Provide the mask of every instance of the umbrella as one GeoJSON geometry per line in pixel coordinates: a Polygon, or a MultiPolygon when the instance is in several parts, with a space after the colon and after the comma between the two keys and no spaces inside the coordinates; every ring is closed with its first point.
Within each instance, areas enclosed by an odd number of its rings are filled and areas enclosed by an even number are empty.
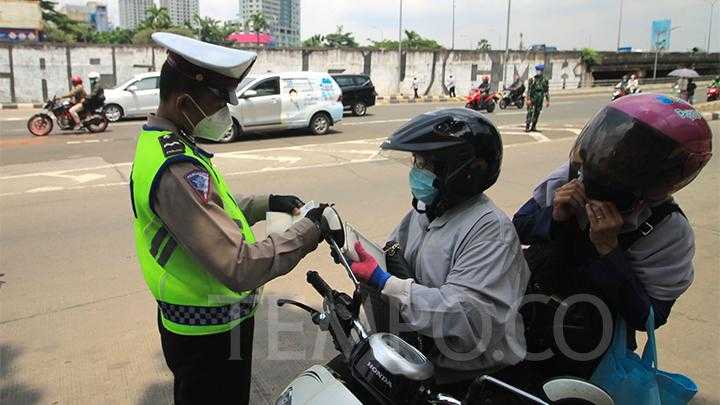
{"type": "Polygon", "coordinates": [[[680,69],[678,69],[674,70],[668,74],[668,76],[672,76],[684,78],[694,78],[699,77],[699,75],[695,70],[684,68],[680,69]]]}

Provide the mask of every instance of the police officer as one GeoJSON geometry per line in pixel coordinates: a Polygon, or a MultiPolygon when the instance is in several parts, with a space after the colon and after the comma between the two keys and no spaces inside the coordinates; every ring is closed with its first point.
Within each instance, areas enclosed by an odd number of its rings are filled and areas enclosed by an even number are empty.
{"type": "Polygon", "coordinates": [[[548,80],[544,75],[544,64],[539,64],[535,66],[536,70],[536,75],[529,79],[527,99],[527,111],[525,132],[536,131],[536,127],[539,116],[543,106],[542,103],[544,97],[546,100],[546,107],[549,107],[549,85],[548,80]]]}
{"type": "Polygon", "coordinates": [[[221,138],[232,123],[227,104],[237,104],[236,87],[248,73],[256,58],[254,53],[230,49],[167,33],[154,33],[152,39],[168,49],[168,57],[162,67],[160,79],[160,104],[156,114],[150,116],[139,135],[130,183],[137,253],[145,280],[158,305],[158,325],[165,359],[174,376],[174,396],[176,404],[249,403],[254,314],[262,285],[294,268],[303,257],[316,248],[321,238],[321,207],[309,211],[306,216],[282,234],[271,234],[266,240],[256,241],[250,226],[264,218],[267,210],[294,213],[304,203],[294,196],[256,196],[234,197],[211,159],[213,155],[199,147],[194,141],[199,138],[215,141],[221,138]]]}

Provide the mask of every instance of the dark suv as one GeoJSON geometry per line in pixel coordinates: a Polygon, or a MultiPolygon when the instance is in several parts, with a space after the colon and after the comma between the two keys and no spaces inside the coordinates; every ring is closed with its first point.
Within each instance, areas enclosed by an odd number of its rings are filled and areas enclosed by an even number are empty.
{"type": "Polygon", "coordinates": [[[367,107],[374,106],[377,93],[371,80],[368,75],[342,74],[336,74],[332,76],[342,90],[342,100],[344,108],[351,110],[354,115],[363,116],[367,113],[367,107]]]}

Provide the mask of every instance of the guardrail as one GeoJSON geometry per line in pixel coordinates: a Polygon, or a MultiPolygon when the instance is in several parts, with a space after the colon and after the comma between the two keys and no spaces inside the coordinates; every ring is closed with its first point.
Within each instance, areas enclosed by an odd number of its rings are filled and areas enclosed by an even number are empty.
{"type": "MultiPolygon", "coordinates": [[[[644,78],[640,79],[639,84],[641,86],[645,85],[658,84],[673,84],[679,79],[676,77],[664,77],[660,78],[644,78]]],[[[621,81],[617,79],[613,79],[611,80],[594,80],[591,87],[601,87],[614,86],[621,81]]],[[[694,82],[704,82],[708,81],[710,82],[714,80],[715,76],[711,75],[705,75],[694,78],[694,82]]]]}

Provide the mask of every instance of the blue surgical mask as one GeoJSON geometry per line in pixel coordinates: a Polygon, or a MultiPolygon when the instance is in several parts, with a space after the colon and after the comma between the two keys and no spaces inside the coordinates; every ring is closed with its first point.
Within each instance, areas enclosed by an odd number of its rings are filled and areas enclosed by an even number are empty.
{"type": "Polygon", "coordinates": [[[435,200],[439,194],[439,190],[433,186],[437,176],[429,170],[413,167],[410,171],[409,176],[409,181],[411,192],[416,199],[427,205],[431,205],[435,200]]]}

